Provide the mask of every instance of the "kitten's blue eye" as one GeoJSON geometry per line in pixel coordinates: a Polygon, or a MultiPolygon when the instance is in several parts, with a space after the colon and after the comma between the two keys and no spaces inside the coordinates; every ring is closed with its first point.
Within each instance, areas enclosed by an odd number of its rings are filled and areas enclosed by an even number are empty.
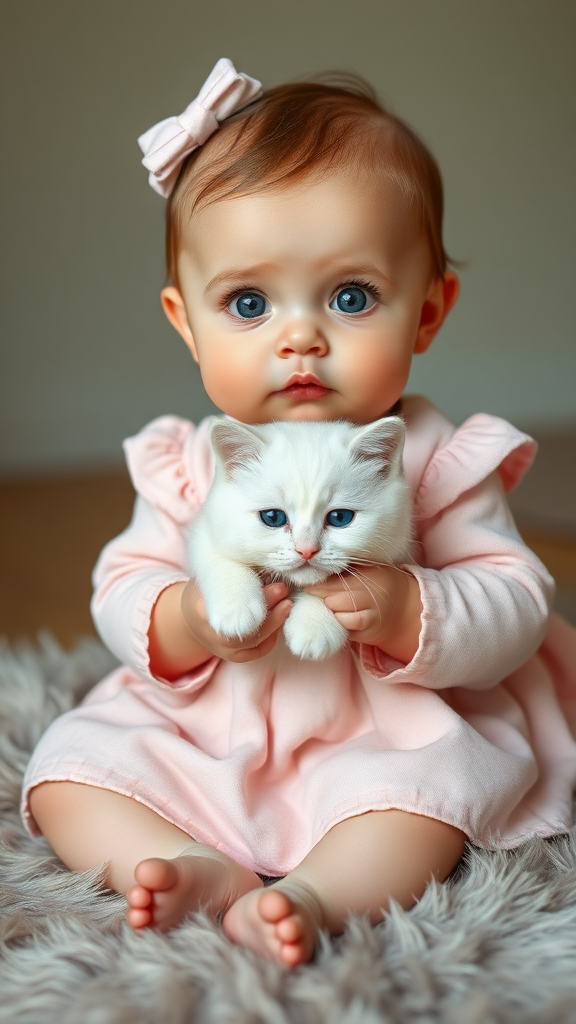
{"type": "Polygon", "coordinates": [[[269,510],[263,510],[259,512],[260,518],[265,525],[271,527],[279,527],[284,526],[287,522],[287,517],[284,511],[277,509],[273,509],[269,510]]]}
{"type": "Polygon", "coordinates": [[[232,314],[245,319],[251,319],[260,317],[269,311],[269,306],[267,300],[258,293],[246,292],[233,299],[228,308],[232,314]]]}
{"type": "Polygon", "coordinates": [[[339,290],[332,303],[331,307],[341,312],[351,314],[358,313],[367,308],[369,296],[365,290],[361,288],[353,286],[347,286],[339,290]]]}
{"type": "Polygon", "coordinates": [[[327,514],[326,519],[326,524],[335,527],[344,527],[350,524],[354,518],[355,512],[348,509],[334,509],[327,514]]]}

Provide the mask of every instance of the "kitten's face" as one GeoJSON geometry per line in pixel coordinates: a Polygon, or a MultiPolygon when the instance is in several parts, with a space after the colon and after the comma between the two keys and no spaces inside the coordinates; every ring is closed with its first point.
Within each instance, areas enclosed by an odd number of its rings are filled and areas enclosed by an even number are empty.
{"type": "Polygon", "coordinates": [[[389,418],[359,429],[343,422],[321,423],[272,423],[254,429],[232,423],[220,423],[211,431],[218,462],[217,478],[208,500],[217,543],[225,553],[300,587],[318,582],[345,569],[351,563],[396,562],[409,552],[410,524],[406,486],[401,467],[401,454],[404,432],[402,420],[389,418]]]}

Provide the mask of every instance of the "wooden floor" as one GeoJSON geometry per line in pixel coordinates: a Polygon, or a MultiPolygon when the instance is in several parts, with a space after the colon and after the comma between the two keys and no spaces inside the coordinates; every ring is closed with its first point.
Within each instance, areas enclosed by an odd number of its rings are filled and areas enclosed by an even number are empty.
{"type": "Polygon", "coordinates": [[[95,634],[88,607],[92,591],[91,573],[100,552],[105,543],[123,530],[130,521],[134,499],[134,492],[126,471],[119,471],[0,484],[0,632],[12,641],[24,636],[33,638],[42,629],[50,630],[62,644],[69,646],[80,636],[95,634]]]}
{"type": "MultiPolygon", "coordinates": [[[[95,633],[89,611],[91,571],[104,544],[122,530],[130,520],[134,495],[127,473],[119,471],[0,484],[0,633],[12,641],[22,637],[34,638],[40,630],[49,629],[64,646],[71,646],[78,637],[95,633]]],[[[546,564],[558,581],[561,610],[570,618],[576,618],[576,540],[532,530],[525,530],[526,540],[546,564]]]]}

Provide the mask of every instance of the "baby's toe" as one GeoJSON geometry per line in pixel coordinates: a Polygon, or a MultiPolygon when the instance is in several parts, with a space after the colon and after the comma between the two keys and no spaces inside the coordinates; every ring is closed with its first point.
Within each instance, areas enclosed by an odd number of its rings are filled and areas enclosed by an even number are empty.
{"type": "Polygon", "coordinates": [[[152,902],[152,894],[150,890],[140,885],[133,885],[126,893],[126,900],[131,908],[144,908],[149,907],[152,902]]]}
{"type": "Polygon", "coordinates": [[[278,890],[270,889],[261,895],[258,904],[258,912],[264,921],[274,924],[289,916],[293,910],[292,904],[288,896],[284,893],[278,890]]]}
{"type": "Polygon", "coordinates": [[[161,858],[150,858],[139,863],[134,872],[136,880],[140,886],[152,891],[162,891],[172,888],[178,882],[178,872],[175,864],[171,861],[161,858]]]}
{"type": "Polygon", "coordinates": [[[303,920],[299,915],[295,914],[284,918],[277,923],[275,930],[276,936],[284,943],[294,943],[303,938],[305,931],[303,920]]]}
{"type": "Polygon", "coordinates": [[[281,961],[288,967],[295,967],[305,962],[309,958],[306,954],[304,943],[302,942],[283,944],[280,953],[281,961]]]}
{"type": "Polygon", "coordinates": [[[127,913],[126,918],[130,927],[136,930],[150,926],[152,922],[152,915],[149,909],[130,908],[127,913]]]}

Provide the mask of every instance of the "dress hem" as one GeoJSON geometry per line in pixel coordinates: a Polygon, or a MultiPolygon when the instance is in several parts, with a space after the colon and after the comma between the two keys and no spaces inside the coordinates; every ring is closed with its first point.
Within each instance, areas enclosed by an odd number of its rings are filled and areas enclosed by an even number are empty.
{"type": "Polygon", "coordinates": [[[490,851],[515,849],[531,838],[538,837],[545,839],[565,834],[570,831],[571,823],[565,821],[556,823],[542,821],[541,827],[533,827],[529,833],[517,833],[504,839],[487,828],[479,832],[444,810],[434,813],[431,806],[424,807],[416,802],[391,798],[381,799],[367,798],[344,806],[316,829],[309,848],[298,860],[278,865],[261,863],[239,852],[237,848],[213,836],[207,831],[166,806],[166,802],[150,791],[135,792],[134,783],[141,786],[141,782],[115,777],[107,773],[106,778],[87,777],[80,774],[77,763],[66,769],[61,761],[60,768],[36,772],[23,788],[21,806],[22,819],[29,833],[37,838],[41,833],[29,807],[29,794],[32,789],[45,782],[68,781],[108,790],[138,801],[187,834],[195,841],[208,845],[224,853],[237,863],[262,876],[277,878],[283,877],[298,866],[307,854],[334,826],[347,819],[372,811],[398,810],[438,820],[461,830],[472,845],[490,851]]]}

